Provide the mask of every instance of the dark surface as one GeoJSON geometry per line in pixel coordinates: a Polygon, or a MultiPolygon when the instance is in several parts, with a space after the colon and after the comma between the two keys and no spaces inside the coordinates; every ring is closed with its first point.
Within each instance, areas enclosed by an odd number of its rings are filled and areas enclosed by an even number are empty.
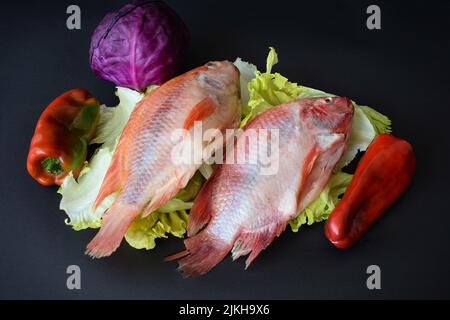
{"type": "Polygon", "coordinates": [[[243,259],[233,264],[229,257],[208,275],[195,279],[183,279],[175,270],[175,265],[162,262],[164,257],[183,248],[180,239],[161,240],[152,252],[134,250],[125,244],[110,258],[94,261],[83,255],[84,248],[96,231],[74,232],[64,224],[65,214],[58,210],[60,197],[54,188],[43,188],[28,176],[25,165],[29,142],[36,122],[43,108],[60,93],[77,86],[86,87],[105,103],[114,105],[113,85],[95,78],[88,65],[89,36],[106,12],[120,7],[126,1],[75,1],[82,8],[82,31],[69,31],[66,27],[66,8],[72,1],[3,1],[0,16],[1,49],[0,170],[0,298],[167,298],[236,298],[450,298],[450,216],[448,207],[450,172],[449,126],[450,118],[449,43],[448,39],[450,6],[447,1],[421,1],[416,4],[377,0],[382,10],[382,31],[369,31],[366,27],[366,8],[373,1],[278,1],[265,5],[260,1],[227,1],[220,5],[210,1],[173,1],[169,2],[188,24],[192,40],[187,68],[202,64],[209,60],[244,58],[264,68],[268,46],[276,47],[281,62],[275,69],[299,83],[349,97],[389,115],[393,121],[395,133],[411,142],[416,150],[418,167],[413,185],[355,248],[343,252],[333,248],[323,235],[323,224],[302,228],[298,234],[287,231],[261,254],[249,270],[244,271],[243,259]],[[372,264],[380,265],[382,273],[382,291],[369,291],[366,287],[366,267],[372,264]],[[66,267],[72,264],[80,265],[82,272],[82,291],[66,290],[66,267]]]}

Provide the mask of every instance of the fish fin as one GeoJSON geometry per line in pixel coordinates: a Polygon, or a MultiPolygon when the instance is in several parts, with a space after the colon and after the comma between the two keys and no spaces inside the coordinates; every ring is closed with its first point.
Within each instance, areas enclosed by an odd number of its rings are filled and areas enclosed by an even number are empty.
{"type": "Polygon", "coordinates": [[[195,121],[201,121],[208,117],[214,112],[216,108],[215,103],[210,97],[206,97],[193,107],[193,108],[190,112],[185,120],[183,127],[184,129],[188,130],[194,125],[195,121]]]}
{"type": "Polygon", "coordinates": [[[297,201],[299,205],[296,212],[298,213],[303,211],[312,201],[317,198],[327,183],[334,167],[341,157],[345,149],[345,143],[339,144],[345,140],[345,135],[341,134],[333,134],[331,137],[323,138],[321,142],[318,141],[318,146],[315,147],[308,156],[309,161],[304,164],[302,175],[302,184],[297,193],[297,201]]]}
{"type": "Polygon", "coordinates": [[[269,246],[272,241],[282,233],[285,229],[287,224],[285,221],[281,223],[273,223],[262,227],[256,230],[244,231],[240,234],[235,242],[233,247],[231,251],[232,253],[232,259],[235,260],[241,256],[245,255],[250,254],[246,261],[246,265],[245,269],[247,269],[254,259],[258,256],[260,252],[269,246]]]}
{"type": "Polygon", "coordinates": [[[196,197],[192,208],[189,214],[189,218],[187,226],[187,233],[189,237],[190,237],[196,234],[208,223],[211,218],[212,211],[209,205],[211,200],[212,192],[212,188],[214,176],[212,176],[210,182],[205,185],[200,191],[196,197]]]}
{"type": "Polygon", "coordinates": [[[315,137],[315,145],[307,155],[304,162],[303,166],[302,175],[302,181],[307,180],[311,173],[315,168],[321,156],[326,152],[332,152],[332,148],[341,142],[345,141],[345,135],[340,133],[334,134],[322,134],[315,137]]]}
{"type": "Polygon", "coordinates": [[[179,264],[178,271],[182,272],[185,277],[195,277],[206,273],[223,260],[230,250],[231,246],[216,238],[212,238],[206,231],[202,231],[202,232],[184,241],[186,248],[186,250],[174,255],[170,256],[164,260],[168,262],[176,260],[179,264]]]}
{"type": "Polygon", "coordinates": [[[117,199],[103,217],[102,225],[99,231],[87,246],[85,253],[94,258],[99,258],[111,255],[119,246],[128,228],[132,222],[140,212],[140,210],[127,204],[122,203],[119,199],[117,199]]]}
{"type": "Polygon", "coordinates": [[[150,202],[144,210],[142,214],[142,218],[146,217],[173,198],[177,194],[179,190],[185,187],[195,172],[195,170],[192,174],[191,172],[184,174],[180,179],[175,179],[175,178],[157,191],[150,202]]]}
{"type": "Polygon", "coordinates": [[[99,205],[103,202],[105,198],[121,189],[122,187],[122,181],[120,173],[120,159],[118,153],[114,155],[110,165],[104,178],[98,194],[92,208],[93,212],[97,209],[99,205]]]}
{"type": "Polygon", "coordinates": [[[189,251],[185,250],[175,254],[171,255],[165,258],[164,261],[167,262],[175,261],[179,260],[184,257],[188,255],[189,255],[189,251]]]}
{"type": "Polygon", "coordinates": [[[302,175],[302,179],[303,183],[306,180],[310,173],[314,168],[317,158],[318,160],[319,154],[319,150],[321,150],[317,147],[314,147],[307,155],[305,158],[303,165],[302,175]]]}

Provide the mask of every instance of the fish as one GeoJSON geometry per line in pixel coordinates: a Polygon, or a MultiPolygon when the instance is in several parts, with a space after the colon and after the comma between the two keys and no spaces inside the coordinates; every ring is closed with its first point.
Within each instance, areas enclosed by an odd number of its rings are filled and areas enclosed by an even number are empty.
{"type": "Polygon", "coordinates": [[[258,143],[250,143],[247,133],[253,130],[258,135],[263,129],[279,133],[277,142],[274,135],[268,134],[268,143],[278,143],[278,157],[273,157],[273,161],[278,159],[278,170],[272,174],[263,174],[262,168],[268,165],[260,161],[232,162],[226,161],[216,167],[211,177],[204,185],[195,199],[191,210],[187,228],[188,238],[184,240],[185,250],[177,254],[167,257],[165,261],[178,261],[178,269],[185,276],[199,276],[209,271],[221,261],[231,250],[232,260],[248,255],[245,268],[277,237],[284,231],[289,221],[295,217],[317,198],[327,183],[333,170],[347,148],[354,110],[351,101],[344,97],[326,97],[297,100],[274,107],[260,114],[244,128],[243,134],[237,135],[232,152],[238,160],[240,152],[244,156],[259,154],[258,143]],[[241,141],[246,148],[237,147],[241,141]]]}
{"type": "Polygon", "coordinates": [[[150,214],[173,198],[179,190],[185,187],[190,179],[201,165],[198,161],[174,161],[175,149],[184,152],[207,148],[213,142],[208,140],[195,144],[191,138],[196,123],[201,123],[201,130],[215,129],[222,131],[238,127],[240,119],[240,90],[239,71],[230,61],[213,61],[170,80],[147,95],[137,104],[121,134],[112,159],[93,206],[94,211],[102,203],[105,198],[114,193],[119,194],[111,207],[103,215],[101,228],[86,248],[86,253],[94,258],[109,256],[118,248],[128,228],[134,219],[140,215],[144,217],[150,214]],[[176,130],[189,134],[185,140],[177,139],[176,130]]]}

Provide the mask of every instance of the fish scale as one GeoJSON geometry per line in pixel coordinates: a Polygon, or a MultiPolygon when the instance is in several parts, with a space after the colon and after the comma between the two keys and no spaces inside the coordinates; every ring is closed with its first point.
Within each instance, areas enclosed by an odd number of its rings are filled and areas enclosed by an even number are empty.
{"type": "MultiPolygon", "coordinates": [[[[129,226],[137,216],[152,214],[155,210],[169,201],[181,189],[186,185],[202,163],[177,164],[171,158],[172,152],[179,142],[170,139],[175,130],[184,129],[191,133],[190,138],[182,143],[188,148],[192,140],[193,125],[197,120],[203,123],[204,129],[218,129],[222,130],[236,128],[240,114],[240,94],[239,71],[231,62],[223,61],[209,63],[171,80],[145,96],[132,113],[119,139],[118,144],[94,205],[95,210],[109,194],[119,192],[117,199],[103,216],[101,229],[88,245],[86,252],[93,257],[101,257],[108,256],[118,248],[129,226]]],[[[204,148],[209,145],[205,141],[200,147],[204,148]]]]}

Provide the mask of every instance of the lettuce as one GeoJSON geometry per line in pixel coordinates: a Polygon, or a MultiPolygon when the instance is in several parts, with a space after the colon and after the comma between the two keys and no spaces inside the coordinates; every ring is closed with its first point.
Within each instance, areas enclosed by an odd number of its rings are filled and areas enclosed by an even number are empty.
{"type": "MultiPolygon", "coordinates": [[[[197,172],[190,180],[185,188],[180,190],[175,197],[176,199],[184,201],[189,201],[193,200],[200,190],[202,186],[205,181],[205,179],[201,173],[197,172]]],[[[166,203],[165,208],[171,208],[166,203]]]]}
{"type": "Polygon", "coordinates": [[[353,176],[353,175],[342,172],[338,172],[332,175],[327,185],[321,193],[319,197],[314,201],[294,219],[289,222],[291,229],[295,232],[297,232],[301,226],[305,224],[310,225],[316,222],[319,222],[327,219],[346,190],[353,176]]]}
{"type": "Polygon", "coordinates": [[[117,87],[116,95],[119,97],[119,104],[114,108],[110,108],[103,105],[100,111],[100,117],[99,124],[97,128],[96,136],[91,140],[90,144],[103,144],[101,148],[107,147],[113,150],[116,140],[120,135],[128,120],[135,106],[144,96],[143,94],[128,88],[117,87]]]}
{"type": "MultiPolygon", "coordinates": [[[[130,89],[118,87],[116,93],[120,101],[114,109],[102,105],[99,123],[96,134],[90,144],[101,144],[88,163],[86,163],[76,181],[71,174],[65,179],[58,191],[62,196],[60,209],[65,211],[68,216],[65,223],[77,231],[89,228],[100,228],[102,221],[102,214],[112,205],[118,194],[113,194],[107,197],[94,213],[92,207],[112,158],[117,141],[135,106],[145,95],[130,89]]],[[[131,225],[125,237],[126,241],[133,247],[139,249],[153,249],[157,238],[166,238],[169,234],[179,237],[184,235],[186,228],[188,216],[187,212],[192,206],[192,202],[204,182],[204,178],[200,173],[196,173],[185,188],[179,191],[176,197],[160,208],[154,213],[145,218],[138,217],[131,225]]],[[[156,87],[149,87],[146,92],[147,94],[156,87]]]]}
{"type": "Polygon", "coordinates": [[[104,211],[111,206],[115,198],[115,195],[108,196],[94,213],[92,207],[100,188],[102,182],[110,163],[112,156],[112,150],[106,147],[98,150],[92,158],[88,165],[83,168],[78,178],[77,182],[70,173],[57,192],[63,196],[60,203],[60,209],[65,211],[68,216],[66,220],[66,224],[71,226],[76,231],[88,228],[99,228],[101,224],[101,217],[104,211]]]}
{"type": "Polygon", "coordinates": [[[296,99],[301,92],[301,87],[294,83],[289,82],[287,78],[278,73],[270,73],[272,68],[278,61],[277,55],[274,49],[271,47],[267,61],[267,73],[262,73],[258,71],[255,72],[256,77],[249,82],[247,86],[247,90],[244,90],[244,94],[248,94],[250,97],[246,108],[243,108],[243,118],[240,125],[242,127],[245,125],[258,114],[274,106],[296,99]]]}
{"type": "Polygon", "coordinates": [[[256,66],[250,63],[244,61],[239,58],[237,58],[234,63],[235,66],[239,69],[240,73],[241,100],[241,103],[243,108],[247,108],[248,103],[249,99],[249,92],[248,94],[247,86],[250,81],[255,78],[257,70],[256,66]]]}
{"type": "Polygon", "coordinates": [[[169,234],[179,238],[183,237],[186,231],[188,216],[187,210],[192,208],[192,202],[200,189],[204,182],[204,178],[200,173],[196,173],[185,188],[179,191],[175,198],[171,200],[150,215],[144,218],[138,217],[131,225],[126,233],[125,238],[129,245],[137,249],[144,249],[149,250],[154,248],[156,244],[155,241],[158,238],[167,238],[169,234]]]}
{"type": "Polygon", "coordinates": [[[144,218],[139,218],[134,221],[129,228],[125,236],[125,239],[130,246],[137,249],[141,249],[150,250],[155,248],[156,244],[155,240],[158,238],[167,238],[169,234],[180,238],[184,236],[186,230],[188,218],[188,214],[186,210],[178,210],[180,211],[164,212],[155,212],[144,218]]]}
{"type": "Polygon", "coordinates": [[[86,163],[76,181],[71,174],[65,179],[58,191],[62,196],[60,204],[60,209],[65,211],[68,216],[66,220],[66,224],[71,226],[76,231],[89,228],[99,228],[101,225],[101,216],[112,204],[117,195],[110,195],[93,213],[92,206],[100,189],[101,184],[109,166],[113,155],[116,142],[129,118],[130,115],[135,106],[144,96],[144,95],[133,90],[125,88],[118,87],[116,93],[119,99],[119,104],[114,108],[110,108],[102,105],[100,111],[100,117],[99,124],[96,130],[96,134],[90,143],[93,144],[102,144],[95,152],[90,161],[86,163]]]}
{"type": "Polygon", "coordinates": [[[391,125],[391,120],[386,116],[367,106],[358,106],[371,123],[377,134],[391,133],[392,132],[391,125]]]}
{"type": "MultiPolygon", "coordinates": [[[[352,176],[339,171],[354,159],[359,152],[365,151],[371,142],[378,134],[391,132],[391,120],[370,107],[357,105],[354,101],[355,113],[352,122],[352,129],[347,150],[336,167],[327,186],[322,192],[319,197],[294,219],[290,223],[292,230],[297,231],[302,224],[310,224],[327,219],[336,204],[350,182],[352,176]]],[[[329,96],[333,95],[319,90],[299,85],[290,81],[279,73],[272,73],[272,69],[278,62],[278,56],[274,48],[270,48],[267,60],[265,73],[255,72],[255,77],[248,82],[245,92],[249,96],[248,107],[244,107],[240,127],[244,126],[258,114],[277,105],[301,98],[311,98],[329,96]]]]}
{"type": "Polygon", "coordinates": [[[338,164],[336,168],[340,169],[348,165],[355,158],[358,153],[366,150],[369,145],[378,134],[387,133],[391,133],[391,121],[385,116],[379,113],[370,107],[357,105],[354,103],[355,110],[352,125],[352,129],[347,150],[338,164]]]}

